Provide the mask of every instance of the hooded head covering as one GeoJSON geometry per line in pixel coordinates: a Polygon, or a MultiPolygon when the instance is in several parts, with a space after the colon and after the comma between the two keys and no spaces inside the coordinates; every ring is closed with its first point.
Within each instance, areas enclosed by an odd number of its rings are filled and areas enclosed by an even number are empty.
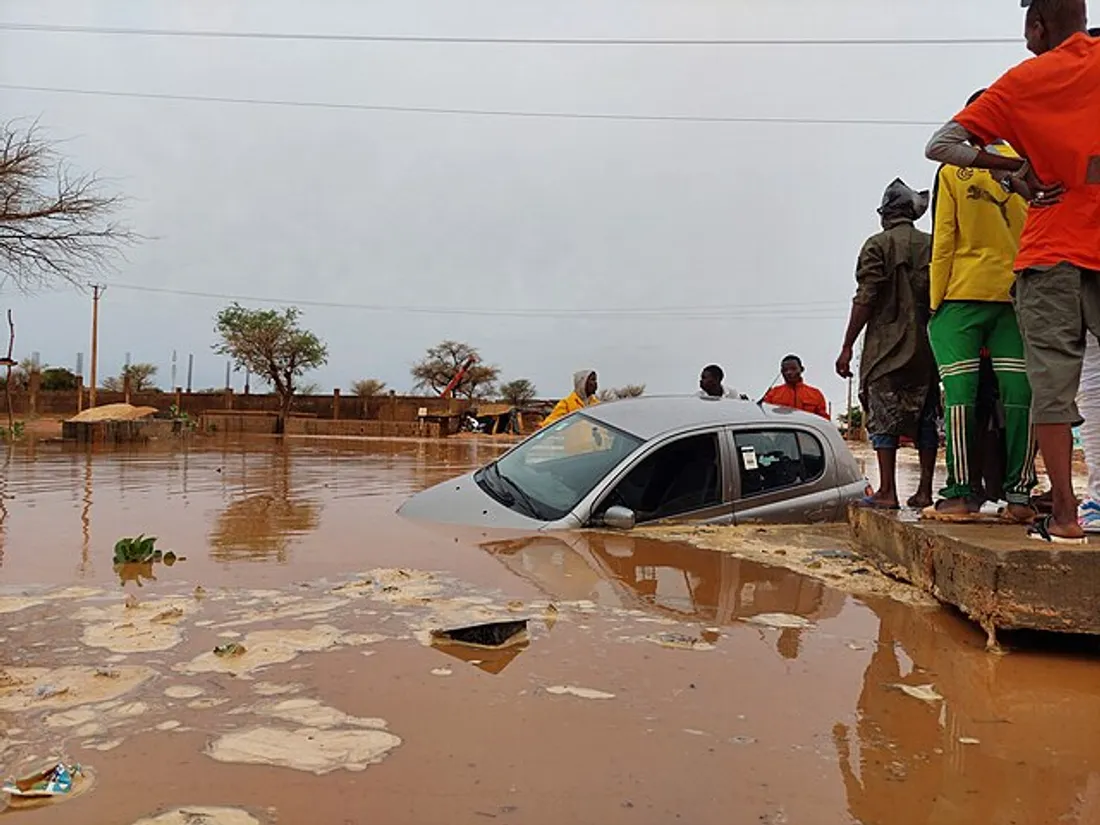
{"type": "Polygon", "coordinates": [[[576,394],[586,405],[590,397],[586,391],[586,387],[589,377],[594,374],[594,370],[586,369],[574,373],[573,379],[574,383],[574,390],[576,394]]]}
{"type": "Polygon", "coordinates": [[[878,213],[882,218],[884,223],[903,221],[918,221],[928,209],[930,197],[929,190],[917,192],[904,183],[901,179],[897,178],[885,190],[878,213]]]}

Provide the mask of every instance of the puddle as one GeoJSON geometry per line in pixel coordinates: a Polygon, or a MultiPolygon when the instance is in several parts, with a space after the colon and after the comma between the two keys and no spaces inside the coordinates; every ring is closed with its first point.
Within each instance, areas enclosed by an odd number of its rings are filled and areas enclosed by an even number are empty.
{"type": "Polygon", "coordinates": [[[880,591],[828,530],[674,528],[656,539],[647,531],[526,536],[486,534],[407,523],[392,514],[405,493],[463,471],[488,455],[466,441],[344,446],[305,439],[289,449],[268,438],[249,443],[211,439],[184,451],[164,448],[82,451],[43,445],[16,449],[1,483],[20,501],[0,523],[0,612],[9,660],[0,678],[1,752],[6,765],[36,764],[56,752],[96,767],[96,792],[33,814],[37,824],[243,825],[360,820],[364,798],[377,821],[477,823],[491,817],[540,825],[578,820],[627,825],[641,819],[711,822],[730,817],[761,823],[1100,822],[1100,661],[1086,649],[987,655],[983,636],[957,617],[899,592],[880,591]],[[115,540],[144,531],[189,560],[121,584],[110,562],[115,540]],[[430,630],[526,619],[529,638],[504,650],[432,642],[430,630]],[[234,642],[245,649],[239,657],[218,657],[213,647],[234,642]],[[138,766],[142,782],[118,784],[138,766]],[[186,801],[237,808],[174,807],[186,801]]]}

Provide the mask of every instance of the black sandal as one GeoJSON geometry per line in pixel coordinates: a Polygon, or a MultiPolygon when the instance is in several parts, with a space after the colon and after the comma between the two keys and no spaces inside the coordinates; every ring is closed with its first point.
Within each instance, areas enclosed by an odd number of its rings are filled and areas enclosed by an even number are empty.
{"type": "Polygon", "coordinates": [[[1053,520],[1053,516],[1047,515],[1036,521],[1028,528],[1027,535],[1029,539],[1046,542],[1046,543],[1073,546],[1082,546],[1088,544],[1088,537],[1072,538],[1055,535],[1050,532],[1050,525],[1053,520]]]}

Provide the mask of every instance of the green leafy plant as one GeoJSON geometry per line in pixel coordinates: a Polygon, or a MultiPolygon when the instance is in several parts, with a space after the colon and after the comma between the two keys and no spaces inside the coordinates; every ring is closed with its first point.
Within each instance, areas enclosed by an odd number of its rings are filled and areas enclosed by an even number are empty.
{"type": "Polygon", "coordinates": [[[177,561],[177,556],[171,551],[163,552],[155,548],[157,538],[142,535],[132,538],[123,538],[116,542],[114,550],[114,564],[141,564],[151,562],[162,562],[169,567],[177,561]]]}
{"type": "Polygon", "coordinates": [[[15,421],[9,426],[0,427],[0,441],[14,441],[19,439],[23,436],[25,429],[25,424],[21,421],[15,421]]]}

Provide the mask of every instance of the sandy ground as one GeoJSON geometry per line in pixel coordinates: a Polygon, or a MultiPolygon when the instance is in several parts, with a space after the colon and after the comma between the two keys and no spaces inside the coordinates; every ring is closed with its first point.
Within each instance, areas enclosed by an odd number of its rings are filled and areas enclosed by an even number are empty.
{"type": "Polygon", "coordinates": [[[832,823],[1100,822],[1100,700],[1097,661],[1083,650],[988,656],[983,635],[953,614],[889,589],[846,554],[842,533],[779,528],[544,535],[489,534],[405,522],[392,512],[405,495],[482,462],[497,449],[478,442],[300,443],[286,449],[264,440],[87,452],[44,444],[7,454],[0,480],[0,640],[7,645],[0,678],[0,760],[11,775],[58,756],[87,766],[95,782],[78,797],[21,816],[37,825],[244,825],[311,822],[474,823],[495,820],[529,823],[832,823]],[[501,651],[430,645],[432,628],[527,618],[528,639],[501,651]],[[113,542],[141,532],[180,556],[174,564],[112,565],[113,542]]]}

